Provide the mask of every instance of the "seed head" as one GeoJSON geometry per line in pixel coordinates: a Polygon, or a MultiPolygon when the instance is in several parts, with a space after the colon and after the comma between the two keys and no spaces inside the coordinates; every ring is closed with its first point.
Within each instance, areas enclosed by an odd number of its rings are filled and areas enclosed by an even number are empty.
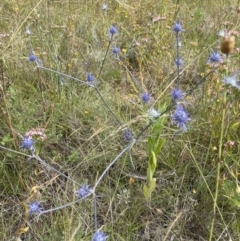
{"type": "Polygon", "coordinates": [[[221,43],[221,52],[227,55],[231,54],[232,52],[233,54],[235,43],[235,36],[224,36],[223,38],[222,36],[221,43]]]}

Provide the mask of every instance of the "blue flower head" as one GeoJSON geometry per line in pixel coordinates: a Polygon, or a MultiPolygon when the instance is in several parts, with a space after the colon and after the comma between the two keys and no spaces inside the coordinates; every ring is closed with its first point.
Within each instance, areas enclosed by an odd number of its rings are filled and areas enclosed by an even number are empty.
{"type": "Polygon", "coordinates": [[[89,83],[93,83],[95,80],[94,74],[93,76],[91,73],[88,73],[87,76],[87,82],[89,83]]]}
{"type": "Polygon", "coordinates": [[[40,204],[39,202],[33,202],[28,204],[29,212],[29,213],[34,214],[32,213],[37,213],[41,212],[42,207],[41,209],[40,204]]]}
{"type": "Polygon", "coordinates": [[[133,140],[133,136],[132,132],[128,129],[125,129],[124,131],[123,138],[125,142],[131,142],[133,140]]]}
{"type": "Polygon", "coordinates": [[[93,237],[92,241],[107,241],[105,240],[109,237],[103,232],[101,232],[97,231],[97,233],[96,231],[93,237]]]}
{"type": "Polygon", "coordinates": [[[184,31],[180,22],[179,20],[177,23],[176,21],[173,27],[173,31],[177,33],[179,33],[183,31],[184,31]]]}
{"type": "Polygon", "coordinates": [[[109,31],[109,32],[112,36],[118,33],[118,31],[114,24],[110,26],[109,31]]]}
{"type": "Polygon", "coordinates": [[[171,114],[172,122],[177,124],[177,127],[183,129],[183,131],[187,131],[186,123],[190,121],[191,119],[189,118],[189,114],[188,114],[183,106],[177,105],[176,109],[173,114],[172,116],[171,114]]]}
{"type": "Polygon", "coordinates": [[[175,103],[180,100],[183,99],[184,95],[183,91],[182,91],[178,89],[172,89],[171,94],[170,94],[172,99],[175,103]]]}
{"type": "Polygon", "coordinates": [[[33,62],[37,60],[37,58],[32,52],[29,56],[29,61],[33,62]]]}
{"type": "Polygon", "coordinates": [[[77,190],[76,192],[76,196],[79,198],[83,198],[89,194],[92,193],[92,188],[89,188],[89,185],[85,185],[87,184],[84,185],[77,190]]]}
{"type": "Polygon", "coordinates": [[[215,51],[213,50],[210,55],[208,61],[208,63],[210,63],[214,65],[218,63],[221,63],[222,62],[222,58],[220,54],[219,55],[218,51],[215,51]]]}
{"type": "Polygon", "coordinates": [[[151,95],[145,92],[143,94],[142,92],[141,98],[143,102],[148,103],[152,100],[152,99],[151,95]]]}
{"type": "Polygon", "coordinates": [[[22,141],[22,143],[20,147],[20,148],[25,149],[30,149],[30,150],[34,148],[33,146],[34,142],[32,138],[33,137],[27,136],[25,136],[22,141]]]}
{"type": "Polygon", "coordinates": [[[116,46],[114,46],[112,50],[112,53],[117,55],[118,54],[122,51],[116,46]]]}
{"type": "Polygon", "coordinates": [[[182,57],[178,57],[180,58],[176,58],[175,61],[174,61],[176,66],[182,66],[184,63],[182,57]]]}
{"type": "Polygon", "coordinates": [[[95,76],[90,73],[88,73],[87,76],[86,80],[87,78],[87,83],[91,86],[96,86],[97,85],[97,81],[95,77],[95,76]]]}

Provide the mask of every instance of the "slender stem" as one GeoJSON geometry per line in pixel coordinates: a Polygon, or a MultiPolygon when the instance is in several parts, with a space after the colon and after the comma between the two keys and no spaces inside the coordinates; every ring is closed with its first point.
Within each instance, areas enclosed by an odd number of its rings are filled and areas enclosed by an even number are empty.
{"type": "Polygon", "coordinates": [[[137,141],[143,133],[155,122],[151,121],[150,122],[150,123],[140,132],[136,138],[137,141]]]}
{"type": "Polygon", "coordinates": [[[101,175],[97,181],[94,187],[93,186],[93,190],[95,190],[97,186],[98,186],[100,182],[111,167],[127,150],[131,149],[134,144],[136,141],[137,140],[133,140],[130,144],[121,151],[116,157],[107,167],[101,175]]]}
{"type": "Polygon", "coordinates": [[[122,123],[112,110],[105,100],[97,87],[95,85],[95,88],[99,96],[104,103],[107,108],[111,113],[120,125],[124,125],[122,123]]]}
{"type": "Polygon", "coordinates": [[[94,193],[94,221],[95,231],[97,231],[97,207],[96,200],[96,196],[94,193]]]}
{"type": "Polygon", "coordinates": [[[37,160],[43,165],[50,169],[51,170],[52,170],[62,176],[76,184],[80,186],[82,184],[80,184],[71,178],[67,176],[63,173],[59,171],[47,163],[38,156],[37,157],[34,153],[31,157],[36,159],[37,160]]]}
{"type": "MultiPolygon", "coordinates": [[[[221,233],[216,241],[220,241],[218,240],[222,239],[222,237],[227,230],[228,232],[228,228],[231,222],[232,222],[236,215],[236,214],[237,213],[233,214],[232,218],[226,226],[225,224],[225,227],[221,233]]],[[[233,240],[230,236],[229,239],[229,240],[233,240]]]]}
{"type": "Polygon", "coordinates": [[[33,52],[33,47],[31,38],[31,34],[28,34],[28,37],[31,48],[31,52],[33,52]]]}
{"type": "Polygon", "coordinates": [[[179,62],[180,58],[179,43],[179,34],[177,31],[176,35],[177,49],[177,87],[179,90],[180,86],[180,65],[179,63],[180,61],[179,62]]]}
{"type": "MultiPolygon", "coordinates": [[[[223,142],[223,138],[225,127],[224,129],[226,110],[226,101],[227,103],[226,94],[226,89],[224,89],[223,95],[223,99],[222,116],[221,129],[219,143],[218,157],[217,164],[217,168],[216,183],[214,200],[213,207],[213,214],[211,226],[210,230],[209,241],[211,241],[213,237],[213,234],[216,216],[216,212],[218,199],[219,189],[220,170],[221,168],[222,156],[223,150],[222,152],[223,142]]],[[[228,54],[227,56],[227,74],[228,72],[228,54]]]]}
{"type": "Polygon", "coordinates": [[[93,86],[89,84],[88,83],[77,78],[66,74],[62,73],[58,71],[53,70],[39,65],[38,64],[37,68],[44,69],[44,70],[59,74],[60,75],[74,80],[83,84],[90,86],[93,86]]]}
{"type": "Polygon", "coordinates": [[[107,49],[105,53],[105,54],[101,67],[99,71],[98,78],[100,78],[101,73],[106,59],[110,46],[112,42],[113,36],[114,35],[111,35],[111,39],[109,41],[109,45],[108,43],[107,49]]]}
{"type": "Polygon", "coordinates": [[[82,198],[78,199],[73,202],[65,204],[66,205],[59,206],[55,208],[50,209],[42,211],[36,216],[39,217],[43,214],[44,214],[55,211],[61,209],[65,208],[66,207],[71,206],[85,199],[89,196],[93,194],[94,193],[90,193],[88,194],[82,198]]]}
{"type": "Polygon", "coordinates": [[[130,161],[132,165],[133,169],[135,169],[135,166],[133,162],[131,153],[131,149],[129,149],[129,153],[130,161]]]}
{"type": "Polygon", "coordinates": [[[179,219],[183,214],[183,211],[180,211],[179,213],[173,221],[169,226],[166,233],[165,238],[164,236],[163,241],[166,241],[168,238],[172,230],[172,229],[179,219]]]}
{"type": "MultiPolygon", "coordinates": [[[[206,179],[206,178],[202,172],[201,168],[198,163],[194,156],[189,148],[190,147],[185,147],[188,149],[193,161],[194,161],[195,164],[198,170],[200,175],[204,182],[207,188],[212,199],[214,200],[214,197],[212,192],[210,188],[206,179]]],[[[218,206],[217,204],[216,207],[216,208],[220,216],[224,226],[226,227],[226,224],[224,220],[223,216],[219,207],[218,206]]]]}
{"type": "Polygon", "coordinates": [[[42,108],[45,114],[45,111],[46,113],[45,108],[44,98],[42,84],[42,79],[41,78],[39,69],[37,69],[38,71],[37,70],[38,74],[38,80],[40,92],[41,94],[42,108]]]}

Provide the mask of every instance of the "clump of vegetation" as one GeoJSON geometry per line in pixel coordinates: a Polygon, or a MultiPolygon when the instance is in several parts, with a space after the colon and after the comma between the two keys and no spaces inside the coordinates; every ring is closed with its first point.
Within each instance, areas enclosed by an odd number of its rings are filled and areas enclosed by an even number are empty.
{"type": "Polygon", "coordinates": [[[118,1],[94,2],[34,0],[30,2],[10,1],[0,4],[3,13],[0,22],[0,77],[1,121],[0,210],[2,218],[0,240],[91,240],[95,241],[116,240],[235,240],[240,236],[239,214],[239,126],[239,56],[238,39],[240,32],[238,25],[239,6],[236,1],[221,2],[217,5],[208,1],[191,2],[167,1],[118,1]]]}

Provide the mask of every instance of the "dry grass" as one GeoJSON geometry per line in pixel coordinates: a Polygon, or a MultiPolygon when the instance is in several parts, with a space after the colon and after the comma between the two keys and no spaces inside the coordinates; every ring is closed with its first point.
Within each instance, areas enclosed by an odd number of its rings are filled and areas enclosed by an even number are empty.
{"type": "MultiPolygon", "coordinates": [[[[219,49],[219,38],[216,34],[223,28],[239,31],[239,17],[237,1],[224,2],[193,1],[107,1],[109,9],[105,12],[101,9],[103,1],[51,1],[45,0],[19,1],[7,0],[0,4],[1,13],[0,22],[0,96],[1,104],[0,135],[1,139],[0,150],[0,212],[2,217],[0,227],[0,240],[34,240],[39,241],[61,240],[68,241],[91,240],[94,232],[94,203],[91,197],[84,201],[72,206],[40,216],[38,220],[28,213],[27,204],[32,201],[39,200],[44,211],[76,200],[78,186],[35,160],[27,160],[26,152],[19,148],[22,136],[32,128],[40,127],[45,129],[47,139],[43,141],[36,136],[36,154],[53,167],[79,183],[89,183],[92,187],[107,165],[126,147],[121,134],[125,127],[130,128],[136,136],[149,122],[147,116],[148,106],[143,104],[140,99],[141,93],[122,64],[110,52],[106,59],[99,81],[99,89],[108,104],[124,125],[120,126],[108,110],[94,89],[58,74],[36,68],[35,64],[29,62],[28,57],[32,51],[42,60],[44,67],[64,73],[85,81],[87,72],[98,75],[108,44],[108,27],[116,22],[119,32],[112,42],[121,48],[121,60],[140,83],[142,90],[151,93],[155,100],[155,107],[163,111],[170,102],[169,93],[175,85],[176,71],[173,61],[176,57],[175,38],[172,28],[175,21],[180,19],[183,24],[181,55],[184,60],[184,66],[181,72],[181,89],[187,91],[197,84],[212,68],[206,63],[211,49],[219,49]],[[31,31],[30,39],[26,32],[27,26],[31,31]],[[163,19],[154,21],[158,16],[163,19]]],[[[187,133],[176,135],[176,129],[167,118],[162,132],[155,133],[152,126],[131,149],[131,156],[136,169],[133,169],[128,152],[116,162],[97,188],[97,215],[98,227],[109,235],[108,240],[165,240],[208,240],[212,218],[220,133],[221,115],[223,104],[221,77],[227,71],[225,62],[192,95],[187,97],[188,107],[192,120],[187,133]],[[143,189],[146,179],[149,156],[148,137],[160,135],[167,141],[157,158],[156,185],[149,204],[144,198],[143,189]]],[[[231,148],[225,144],[219,179],[220,183],[218,205],[212,240],[238,240],[240,229],[238,221],[240,204],[238,175],[239,171],[239,91],[228,86],[227,109],[223,142],[234,141],[235,145],[231,148]]],[[[237,49],[230,58],[229,73],[239,69],[239,54],[237,49]]],[[[238,37],[236,37],[236,47],[240,46],[238,37]]]]}

